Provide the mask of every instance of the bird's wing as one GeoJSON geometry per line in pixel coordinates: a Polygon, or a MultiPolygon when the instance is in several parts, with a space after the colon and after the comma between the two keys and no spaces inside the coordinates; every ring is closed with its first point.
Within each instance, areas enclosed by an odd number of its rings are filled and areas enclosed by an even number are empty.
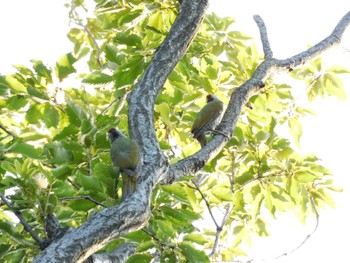
{"type": "Polygon", "coordinates": [[[223,110],[223,106],[222,102],[218,102],[216,103],[210,103],[204,106],[202,109],[198,114],[197,118],[194,123],[192,129],[191,133],[193,134],[194,138],[196,138],[201,135],[204,131],[203,128],[205,128],[208,123],[215,120],[216,119],[220,116],[223,110]]]}

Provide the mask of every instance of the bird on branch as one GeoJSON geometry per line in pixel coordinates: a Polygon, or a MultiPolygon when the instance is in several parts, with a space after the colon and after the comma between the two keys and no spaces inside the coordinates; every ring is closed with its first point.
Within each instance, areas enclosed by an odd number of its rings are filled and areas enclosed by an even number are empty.
{"type": "Polygon", "coordinates": [[[140,152],[139,147],[135,141],[127,137],[116,128],[111,128],[108,132],[108,136],[111,143],[110,155],[113,164],[120,169],[122,176],[122,200],[123,200],[132,194],[135,190],[136,184],[136,180],[138,173],[137,167],[139,163],[140,159],[140,152]]]}
{"type": "Polygon", "coordinates": [[[194,123],[193,124],[191,132],[194,138],[198,140],[202,148],[206,145],[206,135],[213,132],[220,122],[222,117],[224,106],[223,102],[214,95],[209,93],[206,98],[207,104],[200,110],[194,123]]]}

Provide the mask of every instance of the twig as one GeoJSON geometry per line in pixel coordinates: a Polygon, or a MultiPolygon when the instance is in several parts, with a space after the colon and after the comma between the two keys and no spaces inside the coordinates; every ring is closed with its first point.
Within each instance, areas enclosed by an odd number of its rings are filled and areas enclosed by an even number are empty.
{"type": "Polygon", "coordinates": [[[205,202],[209,212],[213,221],[216,226],[216,234],[215,238],[214,245],[211,252],[210,252],[208,256],[211,257],[215,254],[219,243],[220,237],[220,235],[227,220],[230,214],[231,210],[231,205],[229,204],[226,205],[225,208],[226,211],[222,220],[221,224],[219,226],[215,219],[211,210],[209,202],[207,200],[197,184],[193,179],[192,182],[197,190],[198,190],[202,198],[205,202]]]}
{"type": "Polygon", "coordinates": [[[15,215],[19,220],[22,225],[23,225],[25,229],[31,236],[39,245],[41,247],[43,247],[44,241],[36,234],[32,228],[27,222],[24,218],[21,212],[15,209],[10,202],[6,199],[4,195],[0,193],[0,198],[15,215]]]}
{"type": "Polygon", "coordinates": [[[168,247],[172,249],[176,249],[176,246],[170,245],[163,242],[157,237],[151,233],[146,230],[147,229],[142,229],[142,231],[143,231],[158,243],[163,247],[168,247]]]}
{"type": "Polygon", "coordinates": [[[70,179],[68,177],[67,180],[72,186],[78,190],[80,190],[80,186],[79,186],[74,182],[70,179]]]}
{"type": "Polygon", "coordinates": [[[113,100],[103,111],[102,109],[101,115],[102,115],[115,103],[119,100],[120,100],[126,97],[128,93],[132,92],[131,91],[127,91],[127,92],[113,100]]]}
{"type": "Polygon", "coordinates": [[[88,200],[94,203],[103,207],[108,208],[108,206],[104,205],[105,204],[99,202],[95,200],[89,196],[73,196],[69,197],[65,197],[59,198],[57,199],[61,201],[74,200],[88,200]]]}
{"type": "Polygon", "coordinates": [[[226,211],[222,220],[220,227],[218,228],[217,229],[214,245],[211,252],[208,256],[211,257],[215,254],[219,243],[220,237],[220,235],[223,229],[224,224],[225,225],[228,218],[230,214],[231,210],[231,204],[227,204],[225,208],[226,211]]]}
{"type": "Polygon", "coordinates": [[[308,234],[302,242],[296,247],[290,251],[288,252],[286,252],[276,257],[275,259],[278,259],[284,256],[288,256],[290,254],[295,252],[296,251],[306,243],[317,230],[319,225],[319,214],[316,207],[314,200],[312,196],[308,195],[309,198],[311,203],[312,208],[315,213],[316,217],[316,223],[315,227],[312,231],[312,232],[308,234]]]}
{"type": "Polygon", "coordinates": [[[263,51],[265,55],[265,59],[269,59],[273,58],[273,53],[270,47],[270,44],[268,38],[267,30],[264,22],[262,18],[258,15],[254,15],[253,17],[258,27],[259,28],[261,41],[262,41],[263,51]]]}
{"type": "Polygon", "coordinates": [[[199,192],[207,207],[211,217],[213,221],[216,226],[217,230],[219,227],[219,226],[215,219],[211,210],[210,205],[206,198],[195,181],[193,180],[191,180],[194,185],[196,190],[198,190],[198,192],[199,192]]]}
{"type": "Polygon", "coordinates": [[[15,138],[17,138],[17,135],[16,135],[12,132],[7,129],[6,127],[1,124],[0,123],[0,128],[4,131],[9,135],[15,138]]]}
{"type": "Polygon", "coordinates": [[[236,167],[236,163],[235,154],[233,150],[232,155],[232,166],[231,173],[228,175],[230,183],[230,188],[232,193],[234,193],[235,189],[234,191],[235,179],[236,169],[235,165],[236,167]]]}
{"type": "Polygon", "coordinates": [[[82,20],[79,15],[75,9],[76,8],[72,0],[71,12],[72,16],[70,16],[74,19],[73,22],[75,23],[79,26],[83,28],[83,29],[88,35],[92,40],[95,46],[97,51],[97,55],[96,60],[99,66],[102,68],[102,65],[100,60],[101,54],[101,50],[95,38],[92,33],[82,22],[82,20]]]}

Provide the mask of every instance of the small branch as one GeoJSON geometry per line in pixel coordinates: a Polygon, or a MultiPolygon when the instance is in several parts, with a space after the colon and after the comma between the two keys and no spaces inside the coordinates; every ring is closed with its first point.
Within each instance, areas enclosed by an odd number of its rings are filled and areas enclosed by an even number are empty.
{"type": "MultiPolygon", "coordinates": [[[[115,103],[120,100],[125,98],[131,91],[127,91],[127,92],[113,100],[103,111],[102,109],[101,115],[102,115],[115,103]]],[[[116,113],[115,115],[117,115],[116,113]]]]}
{"type": "Polygon", "coordinates": [[[232,193],[236,192],[235,191],[234,189],[235,183],[236,166],[235,153],[236,152],[232,151],[232,156],[231,154],[232,160],[232,165],[231,174],[228,175],[230,183],[230,188],[232,193]]]}
{"type": "Polygon", "coordinates": [[[80,190],[80,186],[78,186],[75,182],[68,178],[67,179],[67,180],[75,189],[80,190]]]}
{"type": "Polygon", "coordinates": [[[219,227],[219,226],[216,221],[211,210],[209,202],[207,200],[197,184],[193,179],[192,182],[194,184],[195,188],[199,192],[207,207],[211,217],[213,221],[216,226],[217,230],[219,227]]]}
{"type": "Polygon", "coordinates": [[[27,222],[24,218],[21,212],[16,210],[12,205],[5,197],[4,195],[0,193],[0,197],[1,199],[7,206],[16,216],[19,220],[22,225],[23,225],[25,229],[31,236],[39,245],[41,249],[43,247],[44,241],[36,234],[32,228],[27,222]]]}
{"type": "Polygon", "coordinates": [[[311,203],[312,208],[315,213],[316,217],[316,224],[314,228],[311,233],[309,233],[301,243],[296,247],[290,251],[282,254],[275,258],[276,259],[278,259],[284,256],[288,256],[290,254],[295,252],[296,251],[306,243],[317,230],[319,225],[319,214],[316,207],[314,200],[312,196],[308,195],[309,198],[311,203]]]}
{"type": "Polygon", "coordinates": [[[96,204],[97,205],[99,205],[103,207],[108,208],[108,206],[104,205],[105,204],[99,202],[95,200],[89,196],[74,196],[70,197],[65,197],[59,198],[57,199],[61,201],[78,200],[88,200],[96,204]]]}
{"type": "Polygon", "coordinates": [[[226,212],[225,213],[220,226],[217,230],[215,240],[214,245],[212,250],[208,256],[211,257],[215,254],[219,243],[220,237],[221,231],[222,233],[223,228],[227,221],[231,211],[231,204],[227,204],[225,207],[226,212]]]}
{"type": "Polygon", "coordinates": [[[216,226],[216,234],[215,238],[214,245],[211,252],[210,252],[208,256],[211,257],[215,254],[220,240],[220,235],[227,220],[230,214],[231,210],[231,205],[229,204],[226,205],[225,208],[226,211],[223,217],[221,224],[219,225],[216,221],[211,210],[209,202],[207,200],[197,184],[193,179],[192,182],[193,183],[195,187],[194,187],[200,194],[202,198],[205,202],[211,217],[213,221],[216,226]]]}
{"type": "Polygon", "coordinates": [[[97,51],[97,55],[96,60],[101,69],[102,67],[102,65],[100,60],[101,54],[101,50],[95,38],[90,30],[83,24],[82,20],[79,15],[75,9],[76,8],[72,0],[71,12],[70,13],[72,14],[71,17],[72,18],[74,23],[83,28],[83,29],[91,39],[93,42],[97,51]]]}
{"type": "Polygon", "coordinates": [[[143,231],[153,239],[159,244],[163,247],[168,247],[172,249],[176,249],[176,246],[170,245],[163,242],[157,237],[151,233],[146,230],[147,229],[142,229],[142,231],[143,231]]]}
{"type": "Polygon", "coordinates": [[[9,135],[13,137],[13,138],[17,138],[18,136],[13,133],[14,132],[9,131],[6,127],[1,124],[0,125],[0,129],[1,129],[9,135]]]}
{"type": "Polygon", "coordinates": [[[263,50],[265,55],[265,59],[272,59],[273,57],[273,53],[270,47],[270,44],[268,38],[267,30],[264,22],[260,16],[258,15],[254,15],[253,17],[259,29],[260,33],[260,37],[262,42],[263,50]]]}

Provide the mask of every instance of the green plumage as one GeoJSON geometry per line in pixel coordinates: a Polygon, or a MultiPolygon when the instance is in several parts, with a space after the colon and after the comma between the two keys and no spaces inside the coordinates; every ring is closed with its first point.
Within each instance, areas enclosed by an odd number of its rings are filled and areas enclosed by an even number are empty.
{"type": "Polygon", "coordinates": [[[224,106],[222,101],[215,96],[210,93],[207,97],[207,104],[200,110],[194,123],[192,127],[191,133],[193,134],[193,137],[199,141],[203,148],[206,144],[206,134],[214,130],[219,123],[220,123],[224,106]]]}
{"type": "Polygon", "coordinates": [[[111,158],[114,165],[122,169],[123,170],[128,169],[133,170],[136,166],[138,164],[139,158],[139,148],[135,141],[132,140],[128,138],[118,138],[112,143],[110,152],[111,154],[111,158]]]}
{"type": "Polygon", "coordinates": [[[110,154],[112,162],[115,166],[120,168],[122,176],[122,200],[123,200],[132,194],[135,190],[136,185],[137,169],[138,164],[140,160],[139,146],[137,144],[134,140],[128,138],[115,128],[111,128],[108,132],[108,136],[111,142],[110,154]]]}

